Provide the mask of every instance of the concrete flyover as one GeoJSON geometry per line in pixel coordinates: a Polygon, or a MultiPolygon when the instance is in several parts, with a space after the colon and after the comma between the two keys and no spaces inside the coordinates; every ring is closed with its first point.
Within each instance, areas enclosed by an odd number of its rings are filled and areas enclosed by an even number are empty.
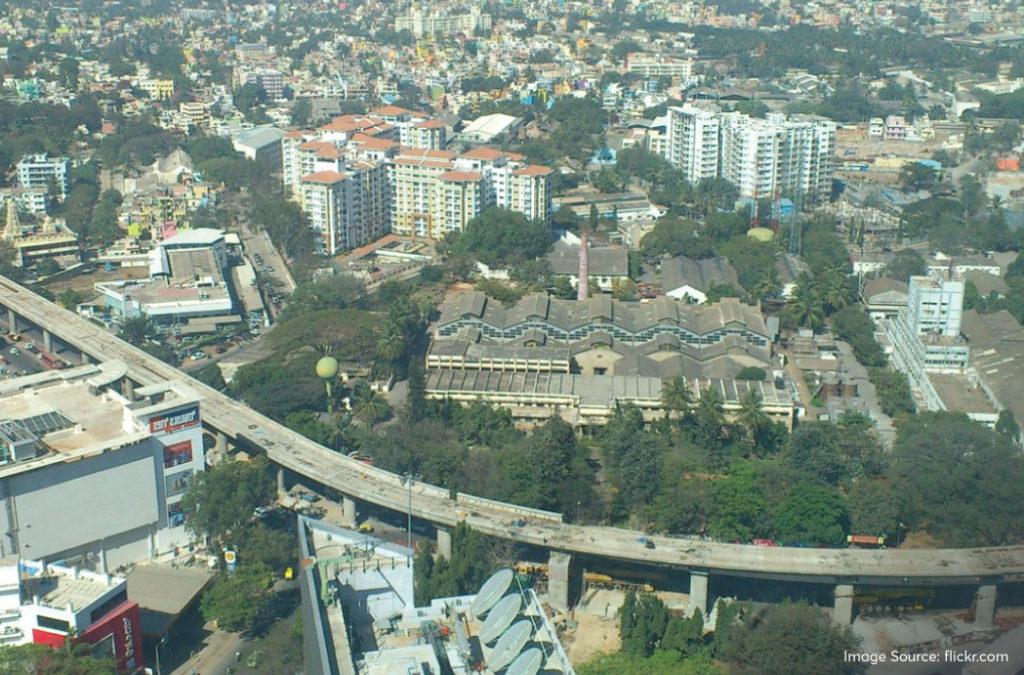
{"type": "MultiPolygon", "coordinates": [[[[848,622],[852,615],[852,588],[856,585],[965,585],[977,587],[978,613],[994,612],[996,584],[1024,580],[1024,546],[989,548],[917,550],[824,549],[750,546],[672,537],[650,536],[656,547],[649,549],[637,540],[644,533],[624,529],[563,523],[560,515],[470,496],[422,483],[412,485],[411,515],[437,525],[444,540],[447,529],[462,521],[481,532],[548,549],[557,556],[558,577],[571,578],[569,567],[572,554],[639,563],[667,565],[689,573],[693,607],[707,607],[708,575],[723,575],[828,584],[836,586],[836,619],[848,622]]],[[[409,507],[409,488],[402,484],[400,476],[335,453],[124,342],[100,327],[0,276],[0,302],[10,323],[36,326],[81,353],[83,361],[123,360],[128,366],[128,387],[170,379],[188,380],[202,398],[203,423],[220,437],[261,449],[273,463],[345,494],[345,511],[355,517],[356,501],[367,502],[405,514],[409,507]]],[[[557,606],[569,605],[569,584],[558,583],[551,603],[557,606]]]]}

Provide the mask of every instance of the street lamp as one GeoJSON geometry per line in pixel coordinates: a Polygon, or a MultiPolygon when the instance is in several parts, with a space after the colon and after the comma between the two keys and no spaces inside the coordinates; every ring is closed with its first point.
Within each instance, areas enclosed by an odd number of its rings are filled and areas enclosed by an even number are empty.
{"type": "Polygon", "coordinates": [[[407,547],[410,551],[409,555],[412,556],[411,522],[412,514],[412,490],[414,482],[421,479],[420,475],[407,472],[401,476],[401,484],[407,487],[408,500],[407,521],[407,547]]]}
{"type": "Polygon", "coordinates": [[[165,634],[163,635],[157,644],[155,648],[156,666],[156,675],[162,675],[160,661],[160,654],[159,656],[160,647],[165,644],[167,639],[165,634]]]}

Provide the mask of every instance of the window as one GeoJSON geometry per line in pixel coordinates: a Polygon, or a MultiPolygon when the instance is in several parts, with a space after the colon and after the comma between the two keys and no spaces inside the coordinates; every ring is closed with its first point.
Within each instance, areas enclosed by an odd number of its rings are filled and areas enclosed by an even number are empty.
{"type": "Polygon", "coordinates": [[[42,615],[37,615],[37,625],[41,628],[69,633],[71,628],[69,622],[62,620],[42,615]]]}
{"type": "Polygon", "coordinates": [[[113,596],[101,605],[90,612],[90,623],[94,623],[103,617],[119,605],[127,601],[127,590],[126,588],[113,596]]]}

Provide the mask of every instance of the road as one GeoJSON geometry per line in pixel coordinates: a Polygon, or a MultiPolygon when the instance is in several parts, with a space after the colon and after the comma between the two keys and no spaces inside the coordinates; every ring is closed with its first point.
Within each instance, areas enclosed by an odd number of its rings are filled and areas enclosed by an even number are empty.
{"type": "MultiPolygon", "coordinates": [[[[655,536],[653,550],[638,542],[641,532],[602,526],[585,526],[561,522],[561,516],[462,494],[452,497],[446,489],[419,483],[412,490],[412,516],[450,528],[461,521],[484,533],[558,551],[646,563],[656,563],[732,575],[826,583],[841,581],[878,584],[943,583],[977,584],[982,581],[1024,579],[1024,546],[996,548],[915,550],[821,549],[755,546],[655,536]],[[527,524],[517,528],[512,521],[522,518],[527,524]]],[[[397,475],[335,453],[195,380],[187,382],[199,394],[204,425],[223,432],[241,445],[263,449],[271,461],[358,500],[369,502],[401,513],[407,510],[407,490],[397,475]]],[[[186,378],[188,376],[9,280],[0,278],[0,303],[35,324],[45,326],[98,361],[117,359],[126,363],[130,377],[139,384],[186,378]]]]}

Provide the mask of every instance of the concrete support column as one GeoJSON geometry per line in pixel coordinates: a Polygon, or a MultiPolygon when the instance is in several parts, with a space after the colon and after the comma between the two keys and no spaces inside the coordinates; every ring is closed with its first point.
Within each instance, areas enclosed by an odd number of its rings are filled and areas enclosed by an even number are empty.
{"type": "Polygon", "coordinates": [[[17,333],[17,316],[13,309],[8,308],[8,316],[9,332],[13,333],[17,333]]]}
{"type": "Polygon", "coordinates": [[[357,513],[355,500],[345,495],[342,500],[342,525],[347,528],[354,529],[357,525],[357,513]]]}
{"type": "Polygon", "coordinates": [[[704,570],[694,570],[690,569],[690,583],[689,598],[687,610],[687,614],[692,616],[693,612],[696,610],[700,612],[702,616],[706,616],[708,612],[708,601],[709,587],[708,572],[704,570]]]}
{"type": "Polygon", "coordinates": [[[439,526],[436,528],[437,534],[437,555],[445,558],[450,561],[452,558],[452,550],[451,531],[445,527],[439,526]]]}
{"type": "Polygon", "coordinates": [[[572,558],[570,554],[553,550],[549,555],[548,572],[548,586],[549,604],[558,611],[567,612],[570,608],[571,592],[571,566],[572,558]]]}
{"type": "Polygon", "coordinates": [[[283,467],[279,467],[276,474],[277,484],[277,488],[278,492],[284,492],[286,488],[285,483],[285,471],[283,467]]]}
{"type": "Polygon", "coordinates": [[[44,329],[42,332],[42,338],[44,351],[51,353],[53,352],[52,347],[52,335],[48,330],[44,329]]]}
{"type": "Polygon", "coordinates": [[[995,584],[979,586],[975,596],[975,613],[974,624],[979,628],[990,628],[994,626],[995,612],[996,612],[997,588],[995,584]]]}
{"type": "Polygon", "coordinates": [[[134,401],[134,382],[130,378],[126,377],[122,381],[122,393],[124,397],[131,401],[134,401]]]}
{"type": "Polygon", "coordinates": [[[83,365],[87,365],[91,363],[91,360],[89,355],[83,351],[81,354],[81,362],[83,365]]]}
{"type": "Polygon", "coordinates": [[[834,593],[835,598],[834,602],[833,619],[834,622],[841,625],[848,625],[853,622],[854,599],[854,586],[851,584],[837,584],[834,593]]]}
{"type": "MultiPolygon", "coordinates": [[[[226,454],[228,449],[228,442],[226,434],[222,431],[218,430],[216,433],[216,440],[215,449],[218,455],[221,456],[226,454]]],[[[218,457],[219,460],[222,457],[218,457]]]]}

